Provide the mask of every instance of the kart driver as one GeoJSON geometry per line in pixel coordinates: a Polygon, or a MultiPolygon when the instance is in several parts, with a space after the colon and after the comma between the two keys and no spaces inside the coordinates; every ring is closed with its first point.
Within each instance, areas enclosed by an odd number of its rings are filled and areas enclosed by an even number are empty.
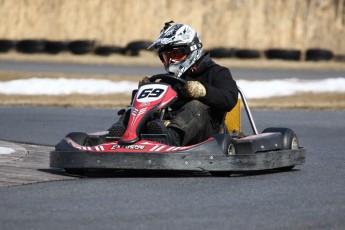
{"type": "MultiPolygon", "coordinates": [[[[185,79],[187,82],[184,86],[179,87],[180,93],[179,99],[170,106],[172,110],[173,115],[170,123],[166,122],[165,132],[167,133],[168,141],[171,145],[180,146],[195,144],[203,141],[212,136],[220,130],[225,114],[229,111],[236,105],[238,97],[238,91],[236,83],[233,79],[229,69],[221,66],[212,61],[209,53],[204,53],[201,40],[197,32],[189,26],[184,24],[178,24],[172,21],[165,23],[157,40],[147,48],[155,48],[158,52],[159,57],[164,65],[166,71],[176,77],[185,79]]],[[[118,122],[113,125],[108,131],[113,136],[122,136],[126,128],[130,111],[123,113],[118,122]]],[[[139,86],[149,82],[149,77],[145,77],[139,82],[139,86]]]]}

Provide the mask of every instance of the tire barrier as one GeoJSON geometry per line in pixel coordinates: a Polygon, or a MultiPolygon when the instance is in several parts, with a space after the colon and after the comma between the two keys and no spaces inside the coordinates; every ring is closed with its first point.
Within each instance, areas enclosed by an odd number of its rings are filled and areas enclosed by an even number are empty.
{"type": "Polygon", "coordinates": [[[340,55],[336,54],[338,55],[334,55],[334,61],[339,62],[345,62],[345,55],[340,55]]]}
{"type": "MultiPolygon", "coordinates": [[[[139,56],[141,50],[152,51],[155,49],[148,50],[147,47],[152,44],[152,42],[143,40],[135,41],[129,43],[124,47],[113,45],[101,45],[97,46],[95,40],[84,40],[62,41],[39,39],[24,39],[20,40],[0,39],[0,53],[7,53],[13,50],[21,53],[30,54],[37,54],[42,53],[53,54],[57,54],[68,51],[75,55],[92,54],[100,56],[109,56],[115,54],[131,56],[139,56]]],[[[254,49],[242,49],[222,47],[216,47],[204,51],[209,52],[212,58],[228,58],[251,59],[260,58],[285,60],[294,61],[326,61],[345,62],[345,54],[333,54],[332,50],[313,48],[307,49],[305,52],[297,49],[268,49],[263,51],[254,49]]]]}
{"type": "Polygon", "coordinates": [[[46,41],[45,48],[45,53],[52,54],[58,54],[67,50],[68,46],[68,42],[56,41],[46,41]]]}
{"type": "Polygon", "coordinates": [[[0,53],[6,53],[13,49],[15,46],[15,42],[11,40],[7,39],[0,39],[0,53]]]}
{"type": "Polygon", "coordinates": [[[230,58],[235,56],[236,50],[237,49],[232,48],[218,47],[217,48],[213,48],[205,51],[208,52],[209,52],[211,57],[214,58],[230,58]]]}
{"type": "Polygon", "coordinates": [[[332,59],[333,57],[334,56],[332,51],[324,49],[308,49],[306,52],[306,61],[328,61],[332,59]]]}
{"type": "Polygon", "coordinates": [[[17,42],[16,48],[17,52],[28,54],[30,54],[43,53],[45,50],[46,41],[44,40],[26,39],[25,39],[17,42]]]}
{"type": "Polygon", "coordinates": [[[146,49],[154,42],[150,41],[135,41],[128,43],[128,45],[124,48],[123,53],[124,55],[135,56],[139,56],[139,54],[140,50],[153,51],[146,49]]]}
{"type": "Polygon", "coordinates": [[[95,47],[95,41],[93,40],[78,40],[74,41],[71,41],[68,46],[68,50],[72,53],[77,55],[81,55],[85,54],[92,53],[95,47]]]}
{"type": "Polygon", "coordinates": [[[112,46],[108,45],[110,46],[99,46],[94,50],[94,54],[96,55],[103,56],[109,56],[116,53],[120,54],[124,52],[123,51],[124,48],[117,46],[112,46]]]}
{"type": "Polygon", "coordinates": [[[261,54],[260,56],[260,51],[251,49],[240,49],[236,51],[235,54],[236,57],[242,59],[251,59],[260,58],[261,54]]]}
{"type": "Polygon", "coordinates": [[[299,61],[301,58],[301,51],[292,49],[291,50],[281,49],[269,49],[264,52],[267,59],[277,59],[295,61],[299,61]]]}

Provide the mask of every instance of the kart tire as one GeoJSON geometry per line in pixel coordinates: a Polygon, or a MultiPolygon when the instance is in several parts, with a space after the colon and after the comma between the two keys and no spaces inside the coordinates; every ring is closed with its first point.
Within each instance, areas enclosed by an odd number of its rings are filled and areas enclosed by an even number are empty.
{"type": "Polygon", "coordinates": [[[65,136],[71,139],[75,142],[80,145],[85,146],[85,145],[87,142],[89,137],[88,134],[81,132],[73,132],[68,134],[65,136]]]}
{"type": "Polygon", "coordinates": [[[283,139],[282,148],[284,150],[298,149],[299,145],[297,136],[294,131],[288,128],[275,127],[272,127],[264,129],[262,133],[266,133],[275,132],[281,133],[283,139]]]}
{"type": "MultiPolygon", "coordinates": [[[[299,147],[298,139],[297,136],[294,131],[288,128],[275,127],[272,127],[264,129],[262,133],[279,132],[281,133],[283,141],[282,145],[282,149],[285,150],[298,149],[299,147]]],[[[277,169],[280,171],[288,171],[292,170],[295,166],[294,165],[292,166],[288,166],[280,168],[277,169]]]]}
{"type": "Polygon", "coordinates": [[[235,151],[233,143],[234,142],[231,136],[232,135],[226,134],[222,134],[218,133],[220,134],[215,134],[213,137],[216,139],[222,150],[222,153],[225,155],[234,155],[235,153],[235,151]]]}

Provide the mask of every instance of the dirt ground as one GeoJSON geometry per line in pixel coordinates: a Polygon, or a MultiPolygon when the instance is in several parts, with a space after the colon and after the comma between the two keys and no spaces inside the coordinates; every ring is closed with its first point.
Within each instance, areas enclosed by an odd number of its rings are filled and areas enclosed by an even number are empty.
{"type": "MultiPolygon", "coordinates": [[[[123,108],[128,106],[130,101],[130,96],[123,94],[95,95],[79,95],[77,94],[65,96],[34,96],[12,95],[6,95],[0,94],[0,104],[8,106],[56,106],[60,107],[93,108],[123,108]]],[[[322,94],[304,94],[285,97],[279,97],[264,99],[259,99],[247,100],[250,107],[255,109],[305,109],[322,110],[326,109],[330,110],[345,109],[345,94],[333,94],[326,93],[322,94]]]]}
{"type": "MultiPolygon", "coordinates": [[[[77,94],[65,96],[42,96],[10,95],[0,94],[0,105],[13,106],[47,106],[78,107],[111,108],[126,107],[130,101],[130,96],[125,94],[95,95],[79,95],[77,94]]],[[[311,94],[309,93],[290,96],[268,98],[266,99],[253,99],[248,101],[251,108],[270,109],[345,109],[345,93],[329,93],[311,94]]],[[[144,52],[138,57],[127,57],[119,55],[115,55],[108,57],[99,57],[92,55],[75,56],[68,54],[54,56],[48,55],[26,55],[14,53],[4,55],[0,55],[0,60],[40,61],[57,62],[67,62],[109,64],[144,65],[161,65],[156,57],[151,52],[144,52]]],[[[340,62],[296,62],[278,61],[254,60],[218,59],[216,62],[225,66],[232,67],[253,68],[286,69],[303,69],[332,70],[345,70],[345,64],[340,62]]],[[[124,80],[124,76],[116,75],[88,75],[88,76],[73,74],[35,73],[4,72],[0,70],[0,81],[7,81],[17,79],[24,79],[34,77],[56,78],[60,77],[71,78],[89,78],[106,79],[114,81],[124,80]]],[[[128,76],[125,78],[137,82],[142,76],[128,76]]]]}

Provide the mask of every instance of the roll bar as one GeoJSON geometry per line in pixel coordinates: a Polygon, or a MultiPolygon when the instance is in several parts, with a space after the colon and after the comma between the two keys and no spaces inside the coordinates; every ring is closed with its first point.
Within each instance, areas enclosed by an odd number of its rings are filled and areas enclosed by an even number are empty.
{"type": "Polygon", "coordinates": [[[259,134],[258,133],[256,126],[254,121],[249,107],[247,101],[241,88],[239,87],[238,86],[239,93],[242,99],[242,102],[245,108],[247,115],[249,121],[252,129],[255,135],[259,134]]]}

